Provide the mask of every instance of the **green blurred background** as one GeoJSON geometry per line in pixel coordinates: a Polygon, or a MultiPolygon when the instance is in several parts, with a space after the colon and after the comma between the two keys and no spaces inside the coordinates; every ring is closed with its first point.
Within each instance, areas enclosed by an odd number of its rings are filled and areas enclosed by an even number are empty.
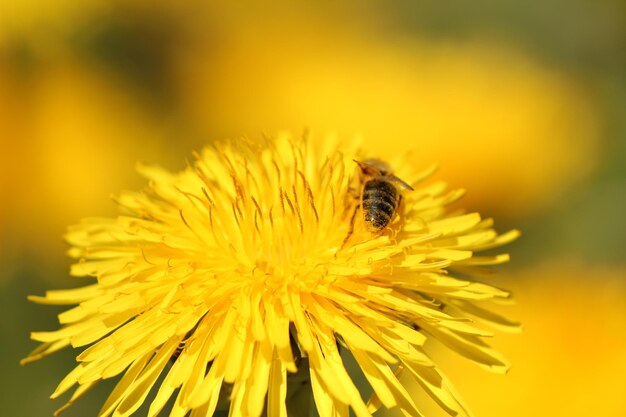
{"type": "MultiPolygon", "coordinates": [[[[432,345],[432,351],[478,416],[621,416],[626,415],[626,158],[626,4],[623,0],[471,1],[363,1],[222,5],[217,2],[34,0],[0,2],[0,252],[1,354],[0,407],[2,416],[48,416],[64,402],[47,400],[57,383],[73,366],[74,351],[67,351],[22,368],[17,362],[37,345],[29,340],[29,331],[55,329],[57,308],[28,304],[26,295],[85,284],[69,276],[62,233],[82,217],[116,215],[109,195],[145,184],[134,171],[135,161],[158,163],[174,171],[183,168],[192,151],[213,140],[289,130],[298,133],[309,127],[315,137],[333,131],[345,138],[361,135],[371,153],[383,157],[408,150],[416,166],[441,165],[436,177],[469,191],[461,205],[495,219],[498,230],[521,228],[523,237],[508,248],[513,257],[489,282],[515,291],[517,304],[502,310],[525,324],[522,335],[498,335],[493,343],[515,364],[507,376],[490,375],[432,345]]],[[[107,380],[63,415],[95,416],[113,384],[107,380]]],[[[444,415],[426,402],[427,416],[444,415]]]]}

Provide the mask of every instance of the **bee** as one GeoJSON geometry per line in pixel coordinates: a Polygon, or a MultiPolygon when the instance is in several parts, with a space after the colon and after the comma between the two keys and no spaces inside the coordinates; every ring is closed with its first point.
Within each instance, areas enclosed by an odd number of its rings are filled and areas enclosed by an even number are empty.
{"type": "Polygon", "coordinates": [[[364,161],[353,160],[360,167],[360,194],[356,196],[359,200],[353,213],[348,234],[343,243],[343,248],[353,232],[356,215],[360,208],[365,228],[372,233],[379,233],[387,227],[399,209],[402,198],[402,189],[414,190],[409,184],[394,175],[390,165],[382,160],[374,159],[368,159],[364,161]]]}
{"type": "Polygon", "coordinates": [[[401,189],[414,190],[411,186],[401,179],[394,175],[390,166],[386,162],[375,159],[370,159],[363,161],[355,161],[361,169],[362,187],[360,198],[360,207],[362,208],[363,218],[366,227],[370,232],[377,233],[386,228],[396,214],[402,199],[401,189]]]}

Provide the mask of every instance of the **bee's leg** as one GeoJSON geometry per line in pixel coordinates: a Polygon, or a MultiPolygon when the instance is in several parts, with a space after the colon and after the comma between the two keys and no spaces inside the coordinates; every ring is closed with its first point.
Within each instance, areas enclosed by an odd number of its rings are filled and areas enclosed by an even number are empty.
{"type": "Polygon", "coordinates": [[[347,191],[347,193],[346,193],[348,198],[357,199],[361,198],[360,197],[360,194],[359,189],[356,188],[352,186],[350,186],[347,191]]]}
{"type": "MultiPolygon", "coordinates": [[[[391,227],[391,221],[386,228],[387,230],[388,228],[390,235],[390,239],[392,243],[397,244],[396,237],[401,228],[396,227],[391,227]]],[[[403,197],[401,193],[398,197],[398,199],[397,208],[393,215],[394,217],[403,215],[401,213],[403,209],[402,204],[402,199],[403,197]]]]}
{"type": "Polygon", "coordinates": [[[360,199],[360,190],[352,186],[350,186],[347,191],[344,198],[344,207],[347,207],[346,208],[343,215],[343,219],[345,219],[350,211],[347,208],[352,207],[354,203],[359,201],[360,199]]]}
{"type": "Polygon", "coordinates": [[[341,246],[338,251],[340,251],[344,248],[349,239],[352,235],[354,231],[354,227],[355,223],[356,215],[360,207],[360,204],[357,204],[354,210],[351,218],[350,225],[348,233],[344,239],[341,246]]]}

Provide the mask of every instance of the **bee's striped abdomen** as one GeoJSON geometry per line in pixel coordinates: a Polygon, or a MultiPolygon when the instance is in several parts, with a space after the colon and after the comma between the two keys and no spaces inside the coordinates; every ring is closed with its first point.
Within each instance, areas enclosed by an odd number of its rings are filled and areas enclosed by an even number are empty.
{"type": "Polygon", "coordinates": [[[375,232],[382,230],[389,224],[398,206],[400,195],[395,185],[388,181],[377,179],[373,179],[366,182],[363,189],[362,200],[362,205],[364,220],[369,230],[375,232]]]}

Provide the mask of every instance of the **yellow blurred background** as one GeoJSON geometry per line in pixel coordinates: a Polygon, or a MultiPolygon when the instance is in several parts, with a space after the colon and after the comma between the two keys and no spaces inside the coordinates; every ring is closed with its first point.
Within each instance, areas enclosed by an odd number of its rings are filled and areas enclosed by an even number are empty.
{"type": "MultiPolygon", "coordinates": [[[[62,232],[82,217],[115,215],[109,195],[144,184],[134,170],[136,161],[158,163],[174,171],[183,168],[192,151],[214,140],[290,130],[298,134],[308,128],[315,137],[333,132],[345,139],[360,136],[372,154],[383,158],[406,152],[417,167],[439,163],[437,178],[468,190],[461,206],[495,219],[499,229],[521,228],[524,236],[509,248],[514,260],[489,280],[516,293],[517,304],[502,311],[525,323],[522,335],[498,335],[493,343],[514,362],[508,376],[490,375],[434,346],[433,352],[478,417],[527,415],[566,416],[626,416],[626,220],[626,4],[621,0],[528,2],[483,0],[469,2],[361,1],[223,5],[217,2],[131,1],[30,0],[0,3],[0,257],[1,346],[0,365],[3,415],[46,416],[63,404],[46,399],[72,365],[74,352],[68,351],[21,369],[16,363],[36,345],[28,339],[29,331],[55,328],[58,309],[28,304],[26,294],[84,284],[68,277],[62,232]]],[[[66,412],[65,416],[95,416],[112,384],[107,382],[66,412]]],[[[430,407],[428,417],[442,414],[430,407]]]]}

